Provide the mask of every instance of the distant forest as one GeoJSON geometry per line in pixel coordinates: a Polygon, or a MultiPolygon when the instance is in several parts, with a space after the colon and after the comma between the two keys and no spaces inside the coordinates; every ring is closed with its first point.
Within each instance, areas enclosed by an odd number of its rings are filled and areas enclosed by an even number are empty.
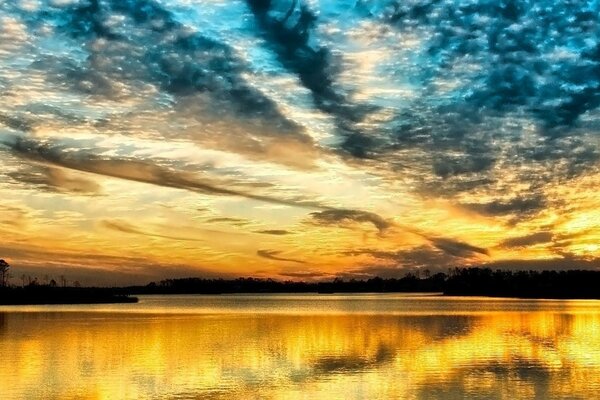
{"type": "Polygon", "coordinates": [[[589,298],[600,299],[600,271],[577,270],[559,271],[524,271],[492,270],[488,268],[454,268],[447,273],[439,273],[423,278],[411,273],[401,278],[385,279],[377,277],[366,280],[344,279],[316,282],[280,281],[270,279],[240,278],[234,280],[193,278],[169,279],[147,285],[127,288],[128,294],[203,294],[248,293],[342,293],[387,292],[437,292],[448,295],[509,297],[536,298],[589,298]]]}

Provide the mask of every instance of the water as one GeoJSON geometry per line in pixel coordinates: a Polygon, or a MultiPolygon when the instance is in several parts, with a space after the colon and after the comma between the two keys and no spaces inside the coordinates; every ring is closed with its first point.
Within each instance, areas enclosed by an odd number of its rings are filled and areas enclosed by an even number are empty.
{"type": "Polygon", "coordinates": [[[109,305],[0,307],[0,399],[376,399],[600,399],[600,301],[569,301],[463,298],[417,295],[242,295],[220,296],[142,296],[139,304],[109,305]]]}

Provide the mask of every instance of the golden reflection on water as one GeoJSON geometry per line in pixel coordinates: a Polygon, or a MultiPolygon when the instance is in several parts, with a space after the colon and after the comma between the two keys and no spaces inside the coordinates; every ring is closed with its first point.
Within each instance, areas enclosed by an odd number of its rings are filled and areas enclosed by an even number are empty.
{"type": "Polygon", "coordinates": [[[3,399],[377,399],[511,399],[597,398],[600,394],[600,313],[587,308],[581,313],[575,307],[567,312],[535,311],[416,315],[362,314],[274,314],[234,313],[208,315],[200,314],[151,314],[91,312],[0,312],[0,378],[3,399]]]}

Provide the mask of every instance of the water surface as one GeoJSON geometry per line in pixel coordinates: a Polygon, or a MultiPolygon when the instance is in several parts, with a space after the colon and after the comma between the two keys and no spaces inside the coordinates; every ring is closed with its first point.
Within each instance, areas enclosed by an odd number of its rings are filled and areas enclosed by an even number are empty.
{"type": "Polygon", "coordinates": [[[2,399],[464,399],[600,399],[600,301],[568,301],[473,298],[452,298],[429,295],[378,294],[374,295],[238,295],[216,296],[141,296],[139,304],[0,307],[0,377],[2,399]]]}

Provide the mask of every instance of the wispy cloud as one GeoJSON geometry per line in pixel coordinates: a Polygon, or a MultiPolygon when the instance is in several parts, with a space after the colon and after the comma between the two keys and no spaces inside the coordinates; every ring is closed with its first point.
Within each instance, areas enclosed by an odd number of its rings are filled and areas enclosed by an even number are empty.
{"type": "Polygon", "coordinates": [[[288,258],[280,256],[281,252],[282,251],[264,249],[262,250],[258,250],[256,254],[261,257],[272,260],[279,261],[290,262],[304,264],[307,262],[301,260],[292,258],[288,258]]]}
{"type": "Polygon", "coordinates": [[[58,166],[69,169],[122,179],[211,195],[230,196],[241,197],[281,205],[306,208],[323,208],[320,204],[308,200],[304,201],[287,200],[228,188],[210,180],[198,178],[195,174],[166,168],[150,162],[135,159],[113,158],[104,158],[80,151],[69,151],[60,147],[21,138],[13,138],[13,140],[6,140],[2,143],[8,147],[16,154],[32,161],[58,166]]]}
{"type": "Polygon", "coordinates": [[[142,228],[133,224],[124,221],[110,220],[104,220],[100,222],[103,227],[123,233],[139,235],[166,239],[178,241],[190,241],[201,242],[205,240],[197,238],[186,237],[182,236],[168,235],[156,233],[148,229],[142,228]]]}
{"type": "Polygon", "coordinates": [[[332,209],[324,211],[316,212],[310,214],[313,223],[321,225],[332,225],[348,223],[371,223],[382,235],[388,228],[392,227],[392,223],[386,220],[380,216],[372,212],[348,209],[332,209]]]}
{"type": "Polygon", "coordinates": [[[293,234],[295,232],[287,231],[289,230],[275,229],[268,229],[264,230],[259,230],[254,232],[262,234],[271,235],[280,236],[293,234]]]}

